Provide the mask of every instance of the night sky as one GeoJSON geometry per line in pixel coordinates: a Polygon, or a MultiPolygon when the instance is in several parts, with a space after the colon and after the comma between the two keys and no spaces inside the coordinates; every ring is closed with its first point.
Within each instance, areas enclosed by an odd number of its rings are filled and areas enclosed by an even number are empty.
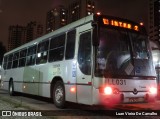
{"type": "MultiPolygon", "coordinates": [[[[65,5],[67,4],[69,0],[0,0],[0,42],[1,40],[6,47],[7,47],[8,37],[8,27],[11,25],[20,25],[25,26],[31,21],[36,21],[42,24],[43,24],[45,31],[46,17],[46,13],[50,10],[56,6],[61,5],[65,5]]],[[[96,11],[99,11],[104,14],[109,15],[116,16],[129,19],[138,22],[144,22],[145,27],[148,28],[148,14],[149,0],[95,0],[96,2],[96,11]]]]}

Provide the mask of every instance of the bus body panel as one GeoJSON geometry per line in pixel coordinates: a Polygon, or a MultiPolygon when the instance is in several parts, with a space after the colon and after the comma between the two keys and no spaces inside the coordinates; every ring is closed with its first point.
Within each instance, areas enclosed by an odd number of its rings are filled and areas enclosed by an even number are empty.
{"type": "Polygon", "coordinates": [[[22,76],[23,82],[23,92],[26,93],[36,95],[38,95],[39,85],[38,87],[39,83],[38,84],[39,80],[39,73],[36,69],[34,64],[33,66],[29,66],[24,68],[24,72],[22,76]]]}
{"type": "MultiPolygon", "coordinates": [[[[118,89],[119,93],[117,94],[106,95],[102,93],[100,93],[100,87],[93,87],[93,104],[106,104],[113,103],[113,104],[117,102],[118,103],[120,102],[125,103],[142,102],[149,100],[154,100],[157,94],[153,94],[149,92],[149,89],[157,86],[156,81],[157,80],[152,79],[148,80],[150,79],[136,78],[138,79],[112,79],[108,78],[106,79],[104,78],[102,82],[99,86],[109,86],[113,89],[118,89]],[[121,99],[121,95],[125,96],[123,97],[123,102],[121,99]],[[147,100],[145,99],[148,98],[147,100]],[[121,81],[123,80],[123,82],[121,81]],[[149,97],[146,97],[147,96],[149,97]]],[[[96,78],[93,80],[99,80],[101,79],[96,78]]]]}
{"type": "Polygon", "coordinates": [[[14,90],[18,92],[23,92],[23,78],[24,68],[19,68],[15,69],[17,70],[13,69],[13,73],[15,74],[17,74],[12,77],[13,79],[14,86],[14,90]]]}

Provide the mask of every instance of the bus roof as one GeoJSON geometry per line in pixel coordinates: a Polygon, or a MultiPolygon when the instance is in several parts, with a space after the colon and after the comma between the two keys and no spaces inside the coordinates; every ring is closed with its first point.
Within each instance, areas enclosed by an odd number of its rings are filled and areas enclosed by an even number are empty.
{"type": "Polygon", "coordinates": [[[54,31],[40,37],[35,39],[35,40],[29,42],[14,49],[4,54],[4,55],[8,55],[9,54],[25,48],[37,43],[46,39],[49,38],[54,37],[52,36],[57,35],[59,34],[73,29],[84,24],[91,22],[95,20],[96,21],[101,22],[103,18],[107,18],[112,19],[120,20],[128,22],[135,24],[138,24],[134,22],[127,19],[123,19],[118,17],[116,17],[105,15],[101,15],[93,14],[89,16],[87,16],[81,19],[76,21],[69,24],[54,31]]]}
{"type": "Polygon", "coordinates": [[[21,50],[22,49],[30,46],[44,40],[45,39],[53,37],[54,35],[58,35],[59,34],[70,30],[76,28],[76,27],[90,22],[93,21],[93,16],[95,15],[92,15],[85,17],[72,23],[58,29],[54,31],[40,37],[35,39],[36,40],[31,41],[20,46],[4,54],[5,55],[7,55],[18,50],[21,50]]]}

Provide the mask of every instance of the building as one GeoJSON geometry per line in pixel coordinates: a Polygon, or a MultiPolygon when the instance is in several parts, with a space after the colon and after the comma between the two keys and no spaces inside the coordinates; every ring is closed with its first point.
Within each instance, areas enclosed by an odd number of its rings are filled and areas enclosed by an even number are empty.
{"type": "Polygon", "coordinates": [[[94,0],[67,0],[67,1],[66,5],[67,3],[66,9],[65,7],[61,5],[57,7],[56,7],[48,12],[47,11],[46,26],[46,33],[52,32],[53,31],[69,23],[73,22],[86,16],[89,15],[93,14],[95,11],[95,4],[94,0]]]}
{"type": "Polygon", "coordinates": [[[44,34],[43,29],[43,25],[41,24],[37,24],[37,31],[36,36],[37,38],[42,36],[44,34]]]}
{"type": "Polygon", "coordinates": [[[35,21],[32,21],[28,23],[26,27],[26,38],[23,42],[23,44],[27,42],[29,42],[37,38],[38,37],[42,36],[43,34],[43,25],[39,24],[35,21]]]}
{"type": "Polygon", "coordinates": [[[9,28],[9,32],[8,47],[8,51],[9,51],[21,45],[25,39],[26,33],[26,27],[17,25],[15,26],[10,26],[9,28]]]}
{"type": "Polygon", "coordinates": [[[47,14],[46,23],[46,33],[52,32],[53,31],[67,24],[67,11],[64,6],[60,5],[61,6],[56,7],[48,12],[47,14]]]}
{"type": "Polygon", "coordinates": [[[149,14],[149,34],[150,40],[158,42],[160,45],[160,0],[149,0],[149,11],[150,9],[149,14]]]}
{"type": "Polygon", "coordinates": [[[73,0],[71,1],[70,2],[68,8],[68,23],[70,23],[86,16],[89,15],[93,14],[95,11],[95,4],[94,0],[73,0]]]}
{"type": "Polygon", "coordinates": [[[43,35],[43,25],[39,24],[36,23],[38,22],[30,22],[26,25],[28,26],[20,26],[18,25],[14,26],[10,26],[9,28],[9,32],[8,47],[8,51],[9,51],[17,47],[33,40],[43,35]]]}

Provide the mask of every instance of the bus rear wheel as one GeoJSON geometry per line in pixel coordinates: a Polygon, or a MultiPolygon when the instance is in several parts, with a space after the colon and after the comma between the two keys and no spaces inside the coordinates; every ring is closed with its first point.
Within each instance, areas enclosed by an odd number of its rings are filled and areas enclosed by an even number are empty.
{"type": "Polygon", "coordinates": [[[62,81],[57,81],[54,87],[53,92],[53,101],[56,107],[60,108],[64,108],[65,106],[65,91],[64,86],[62,81]]]}
{"type": "Polygon", "coordinates": [[[14,96],[14,87],[12,79],[9,83],[9,94],[10,96],[14,96]]]}

